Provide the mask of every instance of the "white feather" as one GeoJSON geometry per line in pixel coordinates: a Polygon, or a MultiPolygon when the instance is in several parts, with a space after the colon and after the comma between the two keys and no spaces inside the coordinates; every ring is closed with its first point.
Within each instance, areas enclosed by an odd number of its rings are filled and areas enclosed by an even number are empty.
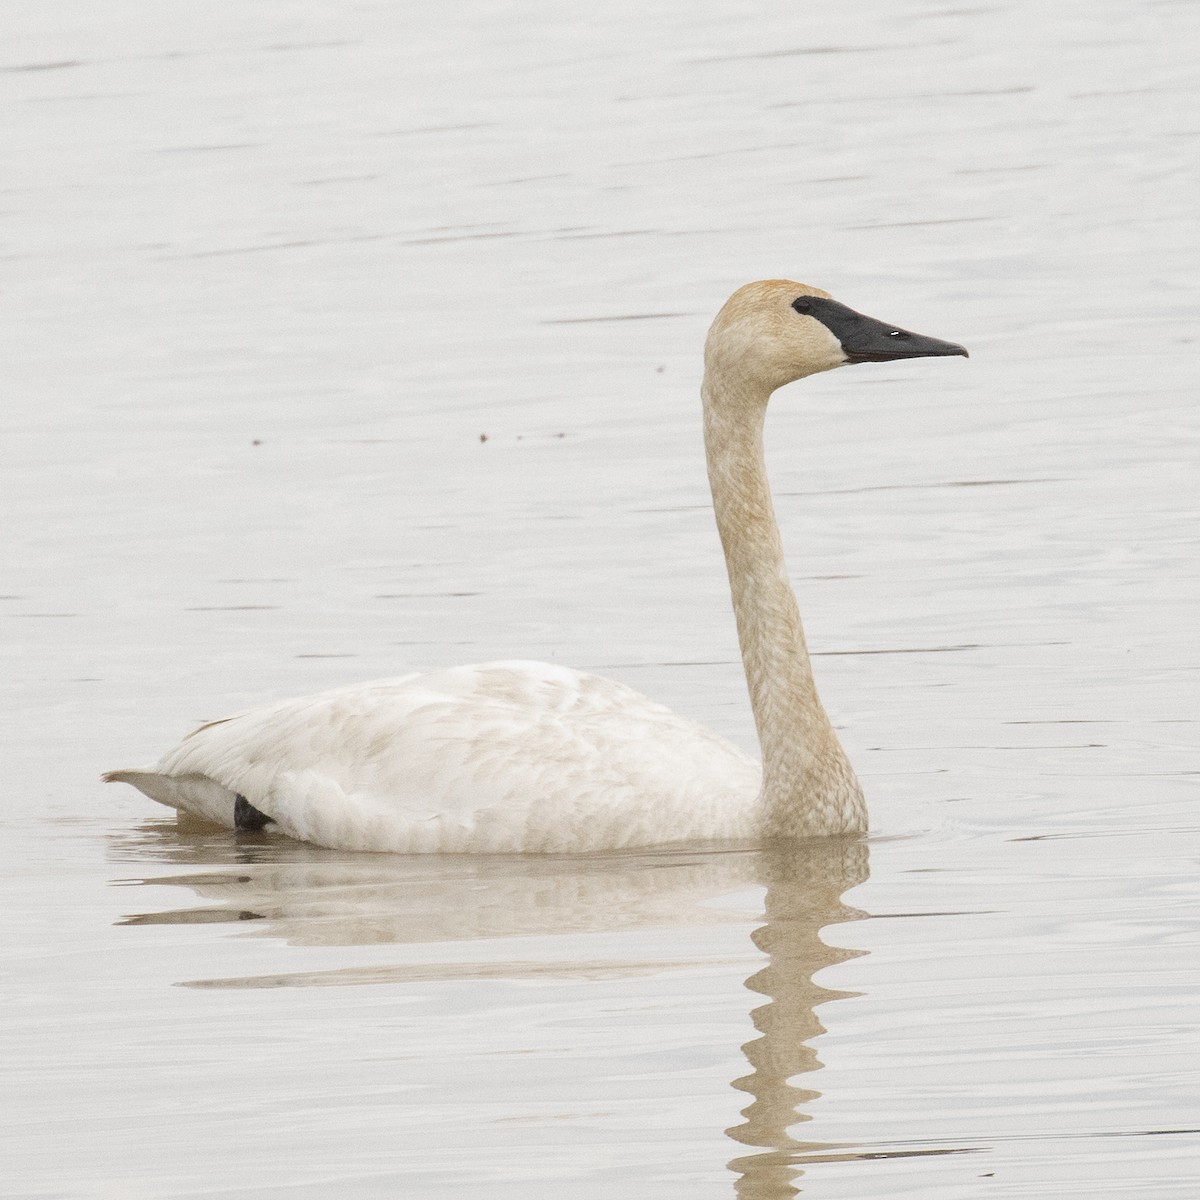
{"type": "Polygon", "coordinates": [[[577,852],[700,838],[752,837],[761,775],[757,763],[724,739],[615,681],[539,662],[503,662],[375,681],[254,709],[199,727],[150,769],[114,774],[162,802],[232,827],[234,795],[241,794],[293,838],[341,849],[404,852],[577,852]]]}

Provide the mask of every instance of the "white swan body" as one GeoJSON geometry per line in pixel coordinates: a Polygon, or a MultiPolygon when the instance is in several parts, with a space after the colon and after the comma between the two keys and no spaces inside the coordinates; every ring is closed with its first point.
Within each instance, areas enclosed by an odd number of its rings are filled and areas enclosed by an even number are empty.
{"type": "Polygon", "coordinates": [[[236,795],[241,794],[292,838],[341,849],[404,852],[581,852],[661,842],[666,827],[679,839],[752,837],[761,770],[754,760],[714,733],[615,681],[537,662],[501,662],[369,682],[254,709],[197,729],[147,773],[112,773],[167,804],[232,828],[236,795]]]}
{"type": "Polygon", "coordinates": [[[723,738],[615,681],[542,663],[502,662],[374,681],[254,709],[199,727],[152,767],[106,774],[191,817],[227,827],[267,823],[292,838],[339,849],[441,853],[584,852],[688,840],[818,836],[865,831],[867,813],[859,785],[817,695],[799,615],[787,574],[763,464],[762,433],[768,398],[782,384],[850,362],[967,353],[956,345],[914,335],[854,313],[818,290],[788,281],[769,281],[740,288],[717,316],[705,346],[705,437],[715,514],[724,547],[747,680],[763,755],[763,768],[723,738]]]}

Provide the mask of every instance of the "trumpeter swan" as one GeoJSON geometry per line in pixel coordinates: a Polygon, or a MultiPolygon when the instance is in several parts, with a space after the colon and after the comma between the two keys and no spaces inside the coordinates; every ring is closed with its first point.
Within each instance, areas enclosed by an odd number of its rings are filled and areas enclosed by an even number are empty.
{"type": "Polygon", "coordinates": [[[865,831],[867,815],[861,788],[818,697],[794,593],[790,586],[764,464],[762,434],[769,397],[784,384],[848,363],[967,354],[961,346],[912,333],[859,314],[815,288],[783,279],[744,285],[723,306],[707,335],[702,393],[708,471],[750,696],[762,753],[762,767],[721,737],[615,681],[539,662],[497,662],[365,683],[253,709],[199,727],[152,767],[106,774],[187,815],[230,828],[273,827],[289,837],[334,848],[399,852],[586,852],[685,840],[822,836],[865,831]]]}

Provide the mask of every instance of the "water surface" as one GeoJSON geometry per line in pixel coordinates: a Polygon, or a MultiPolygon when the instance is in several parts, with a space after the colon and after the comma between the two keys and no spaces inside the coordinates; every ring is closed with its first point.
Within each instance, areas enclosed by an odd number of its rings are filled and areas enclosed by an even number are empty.
{"type": "Polygon", "coordinates": [[[1,1035],[5,1193],[15,1198],[396,1196],[609,1197],[1173,1197],[1197,1194],[1198,617],[1195,327],[1199,11],[1190,3],[860,4],[851,12],[757,4],[462,4],[440,16],[392,5],[255,4],[216,11],[116,0],[102,12],[74,1],[8,18],[0,61],[6,416],[0,463],[6,536],[0,587],[7,784],[0,806],[0,882],[6,909],[1,1035]],[[194,724],[248,703],[404,670],[523,655],[604,671],[754,745],[698,442],[698,353],[708,319],[736,284],[781,274],[806,280],[877,316],[970,346],[972,360],[859,367],[806,381],[774,404],[769,451],[781,523],[824,695],[869,792],[873,839],[776,851],[708,845],[584,859],[396,859],[179,830],[141,796],[96,782],[102,769],[148,760],[194,724]]]}

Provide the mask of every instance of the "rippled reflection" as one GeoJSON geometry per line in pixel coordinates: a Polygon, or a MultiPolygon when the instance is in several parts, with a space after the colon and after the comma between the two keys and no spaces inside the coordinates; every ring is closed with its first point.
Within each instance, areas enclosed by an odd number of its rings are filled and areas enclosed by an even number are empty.
{"type": "Polygon", "coordinates": [[[591,856],[403,856],[339,853],[263,835],[180,835],[173,825],[150,826],[120,843],[121,850],[204,867],[199,873],[143,878],[131,882],[183,888],[201,897],[208,905],[130,915],[127,924],[183,924],[220,921],[256,921],[255,932],[299,946],[342,946],[439,942],[554,934],[569,934],[668,926],[745,922],[747,911],[715,908],[706,903],[716,896],[760,883],[759,854],[753,847],[676,848],[591,856]]]}
{"type": "MultiPolygon", "coordinates": [[[[207,902],[202,906],[133,914],[124,923],[134,925],[253,922],[253,933],[299,945],[338,946],[429,943],[746,921],[746,906],[714,905],[714,899],[741,889],[765,888],[765,921],[750,938],[769,961],[746,979],[745,987],[768,1000],[751,1014],[759,1036],[742,1047],[751,1071],[731,1083],[753,1098],[728,1136],[754,1151],[732,1159],[736,1193],[743,1200],[778,1200],[798,1194],[795,1182],[806,1160],[840,1157],[845,1148],[794,1138],[791,1129],[810,1118],[802,1109],[821,1093],[791,1081],[822,1068],[810,1041],[825,1030],[816,1014],[818,1006],[848,994],[814,983],[814,973],[862,953],[830,946],[819,936],[823,927],[867,915],[843,903],[843,894],[869,877],[868,848],[861,840],[835,839],[767,848],[678,848],[599,856],[402,857],[342,854],[262,836],[187,835],[166,824],[147,826],[115,845],[119,856],[203,865],[203,872],[126,881],[183,888],[207,902]]],[[[462,978],[607,978],[695,966],[691,960],[649,961],[471,961],[460,958],[452,962],[375,965],[282,974],[183,981],[190,987],[222,989],[331,986],[462,978]]]]}
{"type": "Polygon", "coordinates": [[[838,840],[762,852],[757,861],[759,880],[766,886],[765,923],[751,935],[756,946],[770,957],[767,965],[748,978],[745,987],[768,998],[751,1016],[760,1036],[742,1047],[752,1071],[732,1084],[754,1098],[743,1111],[744,1122],[726,1132],[736,1141],[760,1150],[731,1160],[729,1166],[740,1174],[734,1191],[741,1200],[777,1200],[797,1194],[793,1181],[801,1172],[796,1164],[807,1154],[833,1149],[828,1144],[803,1141],[792,1136],[791,1127],[812,1118],[798,1109],[821,1095],[811,1087],[795,1086],[791,1079],[817,1071],[822,1065],[809,1041],[825,1030],[815,1012],[819,1004],[851,994],[823,987],[813,982],[815,972],[857,956],[863,952],[832,947],[821,940],[820,931],[826,925],[863,918],[865,914],[842,903],[842,893],[869,877],[868,849],[863,842],[838,840]]]}

